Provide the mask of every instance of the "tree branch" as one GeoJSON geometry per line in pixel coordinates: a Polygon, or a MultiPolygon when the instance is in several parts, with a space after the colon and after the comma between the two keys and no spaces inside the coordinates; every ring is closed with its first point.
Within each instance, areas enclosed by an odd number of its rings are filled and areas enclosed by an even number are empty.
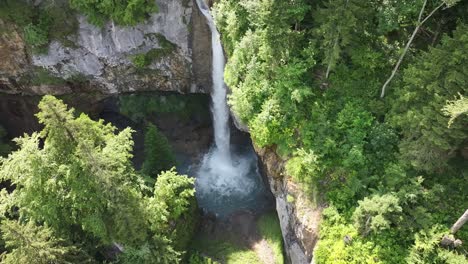
{"type": "Polygon", "coordinates": [[[384,84],[381,89],[381,98],[384,98],[386,89],[389,83],[391,82],[399,68],[415,37],[421,26],[439,9],[445,4],[444,2],[431,11],[428,16],[426,16],[421,22],[422,16],[422,15],[426,6],[427,0],[425,0],[421,9],[418,20],[418,23],[406,45],[404,50],[400,57],[391,74],[384,84]]]}

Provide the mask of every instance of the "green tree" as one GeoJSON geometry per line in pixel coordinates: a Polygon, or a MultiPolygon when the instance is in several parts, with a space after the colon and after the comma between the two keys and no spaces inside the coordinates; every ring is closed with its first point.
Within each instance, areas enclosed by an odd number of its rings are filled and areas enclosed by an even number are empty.
{"type": "Polygon", "coordinates": [[[453,122],[454,122],[456,118],[462,115],[467,115],[468,113],[468,99],[466,98],[462,95],[460,95],[460,98],[455,100],[449,101],[447,101],[447,104],[443,107],[443,111],[446,115],[450,116],[450,118],[448,122],[448,127],[450,127],[453,122]]]}
{"type": "Polygon", "coordinates": [[[325,2],[325,7],[318,9],[315,15],[316,20],[320,26],[316,28],[316,35],[322,39],[323,59],[323,63],[327,68],[324,78],[328,78],[331,71],[335,66],[340,58],[341,53],[343,48],[350,44],[354,29],[357,23],[357,19],[354,12],[357,7],[353,2],[353,0],[342,0],[338,1],[329,1],[325,2]]]}
{"type": "Polygon", "coordinates": [[[185,249],[196,228],[194,220],[197,218],[196,211],[190,209],[195,202],[194,195],[195,191],[193,187],[194,179],[178,175],[173,168],[172,170],[161,173],[158,177],[154,187],[154,195],[145,199],[146,216],[148,220],[150,233],[152,239],[145,243],[127,248],[119,259],[119,263],[140,263],[144,264],[159,263],[179,263],[182,257],[181,250],[185,249]],[[191,223],[182,227],[181,222],[191,223]]]}
{"type": "Polygon", "coordinates": [[[91,258],[85,253],[75,246],[71,245],[64,240],[54,236],[53,232],[50,228],[36,225],[31,221],[24,224],[19,223],[18,221],[4,220],[1,224],[2,237],[5,242],[6,247],[8,251],[2,254],[0,258],[2,263],[8,264],[27,263],[50,264],[90,263],[92,263],[91,258]]]}
{"type": "Polygon", "coordinates": [[[415,235],[415,240],[414,244],[411,248],[408,256],[406,260],[408,264],[442,263],[440,264],[463,264],[468,262],[467,258],[463,255],[451,250],[441,247],[440,244],[442,237],[448,233],[443,227],[439,226],[435,226],[430,229],[422,231],[415,235]]]}
{"type": "MultiPolygon", "coordinates": [[[[17,228],[24,230],[26,238],[37,235],[39,245],[43,244],[50,248],[52,254],[67,254],[73,250],[56,237],[84,245],[83,249],[93,256],[100,247],[117,243],[122,246],[124,252],[119,261],[125,263],[178,263],[183,249],[194,230],[196,217],[193,181],[185,176],[180,176],[173,170],[161,174],[151,195],[144,195],[148,189],[131,165],[132,150],[131,129],[127,128],[117,134],[115,127],[102,121],[93,121],[85,114],[75,117],[73,109],[68,109],[63,102],[51,96],[44,96],[39,105],[40,111],[37,115],[44,128],[40,133],[35,133],[16,139],[19,149],[6,158],[0,158],[0,171],[1,181],[9,180],[15,188],[11,193],[3,189],[0,193],[0,210],[5,217],[18,219],[29,224],[17,228]],[[178,225],[177,222],[185,222],[187,225],[178,225]],[[35,228],[33,223],[42,223],[35,228]]],[[[13,252],[20,252],[33,249],[29,246],[23,246],[22,238],[14,239],[14,233],[4,231],[8,247],[10,244],[13,252]]],[[[5,229],[15,224],[7,221],[5,229]]],[[[50,263],[63,263],[46,260],[50,263]]]]}
{"type": "Polygon", "coordinates": [[[396,101],[393,105],[393,114],[392,123],[402,130],[403,139],[400,144],[400,149],[403,159],[411,163],[416,169],[431,172],[439,172],[447,169],[447,162],[458,154],[460,150],[466,147],[466,136],[468,132],[467,115],[462,116],[448,128],[449,119],[441,114],[441,109],[446,105],[446,101],[455,98],[459,93],[464,94],[468,86],[468,68],[459,66],[468,64],[468,58],[461,51],[468,47],[468,26],[460,24],[452,37],[444,36],[441,44],[420,55],[414,64],[405,71],[404,78],[404,86],[396,92],[396,101]]]}
{"type": "Polygon", "coordinates": [[[2,202],[8,210],[8,214],[17,215],[22,219],[46,223],[61,236],[70,239],[78,239],[84,241],[98,239],[98,243],[106,245],[116,241],[123,243],[130,243],[141,241],[145,234],[145,223],[142,217],[141,196],[142,182],[134,172],[130,162],[132,145],[130,128],[115,135],[115,127],[102,121],[95,122],[85,115],[75,118],[73,109],[69,109],[60,101],[51,96],[45,96],[39,104],[40,111],[37,115],[44,128],[40,134],[36,133],[16,139],[20,149],[1,162],[0,173],[2,180],[10,180],[16,187],[14,191],[2,196],[2,202]],[[44,145],[40,146],[43,139],[44,145]],[[13,208],[19,208],[18,212],[13,208]]]}
{"type": "Polygon", "coordinates": [[[169,169],[176,165],[176,161],[175,156],[167,139],[157,128],[154,124],[148,124],[145,135],[145,141],[144,143],[145,147],[144,151],[145,157],[141,170],[143,174],[153,177],[155,177],[161,172],[169,169]]]}
{"type": "Polygon", "coordinates": [[[360,234],[365,236],[372,232],[377,233],[382,230],[390,228],[392,222],[391,218],[396,214],[400,213],[402,209],[399,204],[399,199],[393,194],[386,194],[382,195],[375,195],[369,198],[365,197],[363,201],[359,201],[359,205],[353,213],[353,217],[355,225],[360,234]]]}

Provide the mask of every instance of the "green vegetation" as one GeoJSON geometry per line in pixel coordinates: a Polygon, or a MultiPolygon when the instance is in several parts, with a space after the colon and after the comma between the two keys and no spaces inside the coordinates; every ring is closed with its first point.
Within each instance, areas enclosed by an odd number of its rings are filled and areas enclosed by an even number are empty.
{"type": "Polygon", "coordinates": [[[0,197],[2,219],[0,227],[7,251],[2,256],[2,263],[85,263],[97,261],[98,256],[103,256],[105,250],[119,245],[125,249],[118,257],[118,263],[178,263],[196,227],[196,203],[194,196],[193,179],[178,175],[173,169],[159,174],[156,183],[150,188],[145,185],[142,177],[134,171],[130,161],[133,143],[131,139],[132,130],[128,128],[116,133],[115,127],[102,121],[94,121],[84,114],[76,117],[73,109],[68,109],[63,102],[51,96],[45,96],[39,104],[40,112],[36,115],[44,128],[41,132],[15,139],[19,148],[6,158],[0,158],[0,181],[11,184],[12,190],[2,189],[0,197]]]}
{"type": "Polygon", "coordinates": [[[124,0],[120,1],[106,0],[99,1],[89,0],[70,0],[71,7],[85,14],[91,23],[102,27],[106,21],[111,20],[121,25],[133,26],[144,21],[153,13],[159,11],[155,1],[149,0],[124,0]]]}
{"type": "Polygon", "coordinates": [[[208,257],[203,256],[196,252],[192,254],[191,254],[188,261],[189,264],[219,264],[219,262],[217,262],[208,257]]]}
{"type": "MultiPolygon", "coordinates": [[[[232,91],[228,102],[244,123],[248,124],[254,143],[260,147],[273,147],[287,161],[286,172],[308,194],[315,205],[326,207],[316,258],[317,263],[422,263],[433,256],[437,263],[457,263],[456,258],[465,260],[466,245],[455,248],[444,248],[433,242],[432,230],[438,226],[445,232],[468,207],[468,202],[463,196],[468,188],[466,154],[468,127],[465,99],[468,87],[468,57],[464,52],[468,47],[468,3],[464,1],[368,1],[348,0],[292,1],[254,0],[250,1],[220,0],[215,5],[215,17],[228,58],[224,78],[232,91]],[[388,85],[384,99],[380,98],[383,85],[395,68],[395,73],[388,85]]],[[[454,235],[463,241],[468,241],[468,231],[465,227],[454,235]]]]}
{"type": "Polygon", "coordinates": [[[46,69],[41,67],[35,67],[35,68],[20,78],[19,82],[24,85],[65,85],[67,81],[67,80],[64,79],[56,76],[46,69]]]}
{"type": "Polygon", "coordinates": [[[204,95],[183,95],[185,96],[174,94],[151,94],[155,96],[149,96],[146,94],[133,94],[131,95],[123,95],[119,97],[120,107],[120,112],[136,122],[141,122],[145,120],[145,117],[161,115],[167,113],[174,113],[183,120],[188,120],[195,114],[200,116],[205,121],[210,121],[210,115],[209,111],[205,106],[209,104],[209,98],[204,95]]]}
{"type": "Polygon", "coordinates": [[[279,221],[276,213],[270,213],[261,216],[258,220],[257,224],[261,237],[265,239],[270,247],[274,253],[275,264],[284,264],[283,239],[279,221]]]}
{"type": "Polygon", "coordinates": [[[222,263],[231,264],[242,264],[246,263],[257,264],[263,263],[262,262],[254,251],[248,248],[237,245],[231,242],[219,240],[214,240],[210,238],[206,237],[197,237],[192,243],[192,247],[195,251],[200,252],[209,257],[222,263]]]}
{"type": "Polygon", "coordinates": [[[167,139],[164,135],[160,133],[156,126],[152,124],[149,124],[146,129],[144,146],[145,144],[145,159],[142,166],[141,171],[144,175],[150,176],[154,178],[162,171],[168,170],[176,165],[176,161],[175,156],[167,139]]]}
{"type": "Polygon", "coordinates": [[[167,40],[163,35],[159,34],[148,34],[144,37],[149,38],[157,38],[160,48],[151,49],[150,51],[132,56],[132,61],[136,68],[142,69],[150,65],[154,61],[162,58],[172,53],[176,48],[175,44],[167,40]]]}
{"type": "Polygon", "coordinates": [[[260,216],[255,223],[254,234],[250,237],[256,241],[252,241],[234,232],[215,232],[214,234],[209,231],[207,232],[202,231],[197,234],[192,241],[190,248],[192,253],[189,259],[190,264],[226,263],[227,264],[239,264],[243,263],[260,264],[265,262],[261,258],[269,255],[268,259],[277,264],[281,264],[285,263],[283,247],[283,240],[279,221],[275,212],[271,212],[260,216]]]}
{"type": "Polygon", "coordinates": [[[68,46],[72,45],[71,41],[66,38],[75,32],[78,25],[73,12],[69,6],[68,1],[54,1],[50,0],[42,1],[39,5],[34,6],[31,1],[23,0],[4,0],[0,6],[0,18],[17,25],[22,31],[25,42],[31,51],[35,53],[42,53],[47,52],[47,46],[51,40],[56,40],[61,41],[64,45],[68,46]]]}
{"type": "MultiPolygon", "coordinates": [[[[120,1],[106,0],[102,1],[84,0],[44,0],[35,5],[33,1],[25,0],[2,0],[0,7],[0,19],[15,24],[23,35],[23,38],[29,49],[34,53],[47,53],[47,48],[49,43],[54,40],[60,41],[63,45],[73,47],[74,43],[68,37],[76,32],[78,24],[74,10],[84,13],[88,18],[91,23],[102,27],[106,21],[112,20],[121,25],[132,26],[145,21],[151,14],[158,11],[155,1],[149,0],[128,0],[120,1]]],[[[152,59],[157,58],[168,52],[167,41],[162,44],[162,48],[151,52],[146,59],[152,59]]]]}

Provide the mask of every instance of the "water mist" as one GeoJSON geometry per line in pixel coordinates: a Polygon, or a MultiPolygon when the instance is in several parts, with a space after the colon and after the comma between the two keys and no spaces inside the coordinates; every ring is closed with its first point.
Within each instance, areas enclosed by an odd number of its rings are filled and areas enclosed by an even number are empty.
{"type": "Polygon", "coordinates": [[[241,209],[256,209],[262,206],[262,202],[265,200],[265,189],[258,171],[256,155],[251,148],[233,153],[230,146],[230,140],[229,111],[226,100],[227,90],[224,81],[224,70],[225,62],[223,50],[219,34],[208,8],[203,0],[197,0],[198,5],[203,14],[206,18],[212,34],[212,53],[213,61],[212,78],[213,86],[211,94],[212,102],[212,111],[214,130],[214,145],[204,157],[200,168],[197,174],[196,187],[197,193],[197,197],[200,207],[222,216],[241,209]]]}

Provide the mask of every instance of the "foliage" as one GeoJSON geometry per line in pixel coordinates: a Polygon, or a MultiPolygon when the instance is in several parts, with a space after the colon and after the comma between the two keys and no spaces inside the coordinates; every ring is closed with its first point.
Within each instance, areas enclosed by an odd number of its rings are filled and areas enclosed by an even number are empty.
{"type": "Polygon", "coordinates": [[[262,238],[266,240],[269,246],[273,251],[276,264],[284,264],[283,238],[282,233],[277,215],[274,213],[269,214],[265,214],[260,217],[257,222],[258,229],[260,234],[262,238]]]}
{"type": "Polygon", "coordinates": [[[191,254],[188,261],[188,264],[218,264],[218,262],[212,260],[211,258],[203,256],[200,254],[196,252],[192,254],[191,254]]]}
{"type": "Polygon", "coordinates": [[[399,201],[397,197],[393,194],[386,194],[381,196],[375,195],[369,198],[366,197],[363,201],[359,201],[359,205],[356,209],[353,214],[353,218],[355,223],[356,228],[359,232],[361,234],[365,236],[371,232],[376,232],[377,234],[380,230],[389,229],[392,223],[389,218],[395,218],[394,214],[397,214],[403,210],[399,205],[399,201]]]}
{"type": "Polygon", "coordinates": [[[49,42],[47,28],[45,30],[43,25],[42,27],[41,23],[41,21],[39,25],[28,24],[24,29],[24,35],[26,44],[30,45],[31,47],[36,48],[43,46],[49,42]]]}
{"type": "MultiPolygon", "coordinates": [[[[379,249],[374,242],[360,238],[357,231],[352,225],[346,224],[345,220],[339,214],[335,207],[326,208],[323,213],[324,221],[321,226],[321,232],[320,239],[314,252],[314,256],[317,263],[338,263],[342,264],[349,263],[386,263],[388,262],[381,261],[379,257],[379,249]],[[348,242],[345,242],[345,237],[347,238],[348,242]],[[357,254],[353,254],[356,252],[360,252],[357,254]]],[[[389,263],[402,263],[395,259],[389,263]]]]}
{"type": "Polygon", "coordinates": [[[406,259],[407,263],[413,264],[436,263],[459,264],[466,263],[467,261],[466,256],[463,255],[451,250],[440,247],[440,242],[442,238],[447,232],[442,227],[438,226],[434,226],[429,230],[424,230],[419,233],[415,234],[415,240],[414,244],[410,250],[410,253],[406,259]]]}
{"type": "Polygon", "coordinates": [[[212,259],[221,263],[232,264],[240,264],[247,263],[258,264],[262,263],[262,262],[254,251],[250,249],[237,245],[228,241],[218,240],[214,240],[210,238],[202,237],[196,237],[192,242],[192,248],[196,251],[201,253],[205,256],[212,258],[212,259]]]}
{"type": "Polygon", "coordinates": [[[51,40],[57,40],[66,46],[71,46],[72,42],[67,37],[76,31],[78,23],[73,12],[69,6],[68,1],[56,1],[46,0],[37,5],[33,5],[32,1],[22,0],[5,0],[0,7],[0,17],[17,25],[22,31],[25,42],[33,53],[43,53],[47,52],[47,46],[51,40]]]}
{"type": "Polygon", "coordinates": [[[33,18],[34,14],[34,10],[32,6],[25,0],[4,0],[0,6],[0,17],[4,20],[13,22],[20,27],[25,27],[30,24],[33,18]]]}
{"type": "Polygon", "coordinates": [[[460,95],[460,98],[456,100],[451,101],[447,101],[447,104],[443,107],[443,111],[446,115],[450,116],[450,118],[448,122],[448,126],[449,128],[456,118],[464,114],[468,114],[468,99],[467,99],[462,95],[460,95]]]}
{"type": "Polygon", "coordinates": [[[142,173],[149,176],[155,177],[162,171],[171,169],[172,167],[176,165],[176,161],[175,156],[167,139],[162,133],[160,133],[156,126],[152,124],[149,124],[146,129],[145,138],[145,150],[144,148],[145,158],[141,170],[142,173]]]}
{"type": "MultiPolygon", "coordinates": [[[[44,128],[40,133],[35,133],[16,139],[19,149],[4,159],[0,159],[0,174],[3,181],[9,180],[15,188],[10,192],[4,189],[1,192],[1,213],[8,218],[16,218],[27,223],[24,228],[28,235],[37,235],[38,243],[46,242],[51,251],[51,258],[55,257],[53,250],[57,249],[57,254],[66,254],[73,249],[61,244],[63,240],[82,244],[82,249],[93,256],[101,247],[117,243],[124,246],[125,250],[119,261],[123,263],[152,263],[156,262],[177,263],[180,259],[181,253],[179,248],[185,244],[193,232],[196,222],[191,219],[196,216],[193,207],[195,203],[194,196],[193,179],[177,175],[173,169],[161,174],[150,196],[145,195],[148,191],[141,177],[135,173],[130,161],[133,143],[131,139],[132,130],[128,128],[116,133],[115,127],[102,121],[94,121],[84,114],[75,117],[73,109],[68,109],[64,103],[52,96],[44,96],[39,105],[40,112],[36,115],[44,128]],[[185,225],[172,225],[181,219],[188,224],[185,225]],[[32,227],[33,223],[41,223],[36,227],[32,227]],[[175,230],[179,227],[185,229],[175,230]]],[[[14,247],[8,254],[13,253],[16,247],[25,244],[8,234],[8,243],[14,247]]],[[[20,250],[31,250],[26,247],[20,250]]]]}
{"type": "Polygon", "coordinates": [[[32,222],[27,222],[26,224],[22,224],[17,221],[3,220],[1,226],[2,236],[5,242],[8,252],[1,255],[2,263],[8,264],[25,263],[37,263],[41,264],[52,263],[56,264],[63,263],[91,263],[91,259],[76,246],[68,245],[66,241],[55,237],[51,229],[47,227],[37,226],[32,222]]]}
{"type": "Polygon", "coordinates": [[[468,131],[466,126],[467,116],[462,116],[449,128],[447,128],[448,119],[440,113],[447,100],[453,99],[457,94],[466,90],[468,81],[466,77],[468,73],[467,67],[459,67],[467,63],[467,57],[459,52],[468,46],[468,26],[460,25],[453,33],[453,37],[444,36],[441,44],[420,55],[414,64],[405,71],[404,76],[405,85],[396,92],[398,97],[393,107],[394,116],[392,121],[395,126],[405,129],[401,132],[404,137],[400,144],[400,149],[405,160],[411,161],[411,165],[420,170],[433,171],[442,171],[447,169],[447,162],[457,154],[457,149],[463,148],[468,131]]]}
{"type": "Polygon", "coordinates": [[[163,263],[179,263],[181,258],[182,251],[186,248],[196,228],[194,220],[197,216],[193,207],[195,200],[194,195],[195,191],[193,185],[195,180],[185,176],[181,176],[176,173],[174,168],[159,175],[155,184],[152,197],[148,197],[144,202],[145,210],[145,218],[148,219],[149,228],[152,234],[152,243],[133,248],[129,253],[125,252],[120,261],[124,263],[163,263]],[[183,223],[187,222],[185,225],[173,224],[177,222],[183,223]]]}
{"type": "Polygon", "coordinates": [[[210,115],[209,111],[204,106],[208,104],[208,97],[201,95],[185,95],[183,96],[175,94],[151,94],[154,96],[149,96],[145,94],[133,94],[131,95],[123,95],[119,97],[120,112],[136,122],[141,122],[147,119],[151,116],[155,116],[157,117],[167,113],[174,113],[183,120],[188,120],[192,118],[201,118],[205,121],[209,121],[210,115]]]}
{"type": "MultiPolygon", "coordinates": [[[[19,80],[20,83],[26,85],[40,86],[41,85],[62,85],[66,84],[66,80],[62,78],[56,76],[48,70],[42,67],[34,67],[32,70],[25,75],[22,76],[19,80]]],[[[70,81],[76,81],[75,79],[71,79],[70,81]]]]}
{"type": "MultiPolygon", "coordinates": [[[[294,1],[252,0],[247,1],[219,0],[214,7],[215,18],[228,58],[225,73],[225,80],[231,91],[227,102],[241,121],[249,126],[252,139],[256,146],[275,150],[286,163],[285,175],[306,191],[312,191],[310,197],[319,206],[333,205],[336,217],[326,218],[321,225],[321,238],[316,253],[318,263],[403,263],[415,240],[415,234],[438,224],[448,227],[457,219],[454,213],[466,208],[461,188],[467,188],[466,177],[466,115],[460,114],[448,129],[449,110],[456,114],[464,112],[455,98],[466,94],[467,70],[466,54],[467,31],[466,1],[367,1],[345,0],[294,1]],[[380,89],[387,74],[396,63],[413,32],[423,3],[427,3],[426,10],[434,10],[438,5],[451,6],[438,11],[421,27],[395,77],[386,100],[378,99],[380,89]],[[346,245],[342,239],[346,235],[352,236],[352,243],[346,245]]],[[[462,229],[458,236],[466,240],[466,235],[462,229]]]]}
{"type": "Polygon", "coordinates": [[[130,58],[137,69],[143,69],[148,66],[154,61],[162,58],[169,55],[175,50],[176,46],[175,44],[166,39],[163,35],[159,34],[147,34],[144,38],[156,38],[160,47],[152,49],[145,53],[141,53],[133,56],[130,58]]]}
{"type": "Polygon", "coordinates": [[[133,26],[142,22],[149,17],[151,13],[157,12],[158,8],[154,1],[146,0],[128,0],[118,1],[106,0],[102,1],[82,0],[70,0],[71,7],[78,10],[86,15],[91,23],[102,27],[106,21],[110,19],[118,24],[128,26],[133,26]]]}

